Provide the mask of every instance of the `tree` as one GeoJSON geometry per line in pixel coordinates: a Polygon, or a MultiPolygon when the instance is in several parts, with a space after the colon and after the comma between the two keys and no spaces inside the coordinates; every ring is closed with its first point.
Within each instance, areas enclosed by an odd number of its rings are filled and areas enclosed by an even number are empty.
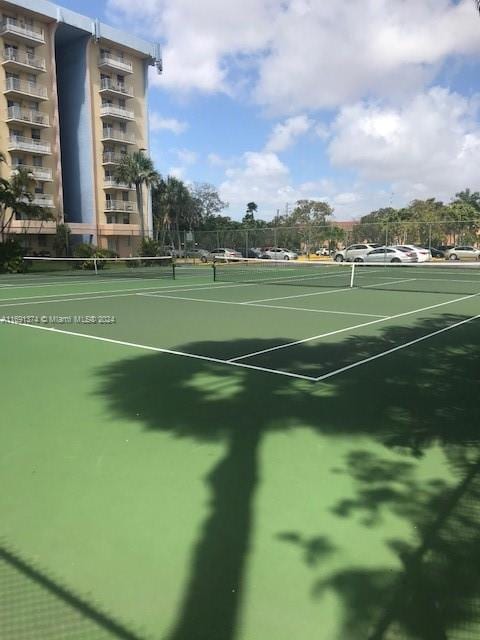
{"type": "Polygon", "coordinates": [[[197,201],[201,214],[202,221],[203,221],[220,213],[223,209],[228,208],[229,204],[221,199],[216,188],[212,185],[208,183],[195,183],[190,189],[191,197],[197,201]]]}
{"type": "Polygon", "coordinates": [[[115,172],[115,178],[118,183],[122,182],[127,183],[130,187],[135,186],[137,203],[140,220],[141,238],[145,237],[144,203],[143,192],[144,187],[148,188],[153,187],[159,183],[161,178],[159,173],[155,170],[153,161],[140,150],[129,155],[125,155],[115,172]]]}
{"type": "MultiPolygon", "coordinates": [[[[14,218],[18,218],[28,220],[49,220],[53,219],[51,212],[47,209],[34,204],[34,196],[32,192],[35,182],[33,175],[26,168],[18,167],[15,171],[10,180],[4,179],[0,179],[0,235],[3,241],[10,230],[14,218]]],[[[0,156],[0,162],[5,162],[4,157],[0,156]]]]}
{"type": "Polygon", "coordinates": [[[71,230],[67,224],[59,223],[61,224],[57,224],[56,231],[53,241],[53,246],[56,257],[63,257],[69,255],[70,240],[71,230]]]}
{"type": "Polygon", "coordinates": [[[164,245],[167,233],[169,233],[172,244],[176,244],[180,252],[181,244],[180,232],[192,229],[200,218],[199,213],[198,202],[192,196],[190,191],[184,183],[179,179],[169,175],[166,180],[161,180],[156,186],[154,190],[154,211],[155,225],[158,231],[162,230],[162,239],[161,244],[164,245]]]}

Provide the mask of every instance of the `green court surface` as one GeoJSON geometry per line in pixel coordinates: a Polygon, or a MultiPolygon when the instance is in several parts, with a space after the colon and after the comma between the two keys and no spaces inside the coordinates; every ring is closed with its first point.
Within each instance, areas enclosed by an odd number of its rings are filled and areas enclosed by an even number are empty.
{"type": "Polygon", "coordinates": [[[63,275],[59,272],[0,276],[1,419],[0,435],[0,640],[86,639],[169,640],[469,640],[480,637],[480,269],[469,268],[359,271],[353,288],[333,271],[290,281],[226,271],[214,283],[211,267],[177,267],[175,279],[140,272],[63,275]]]}

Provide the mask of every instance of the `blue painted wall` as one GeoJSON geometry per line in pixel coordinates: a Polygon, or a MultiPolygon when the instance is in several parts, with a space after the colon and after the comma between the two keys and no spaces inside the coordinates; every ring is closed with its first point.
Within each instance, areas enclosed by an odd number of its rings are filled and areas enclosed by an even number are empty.
{"type": "Polygon", "coordinates": [[[94,179],[92,157],[92,131],[90,98],[87,80],[87,46],[91,36],[80,30],[65,24],[59,23],[55,38],[61,150],[65,221],[95,225],[94,179]]]}

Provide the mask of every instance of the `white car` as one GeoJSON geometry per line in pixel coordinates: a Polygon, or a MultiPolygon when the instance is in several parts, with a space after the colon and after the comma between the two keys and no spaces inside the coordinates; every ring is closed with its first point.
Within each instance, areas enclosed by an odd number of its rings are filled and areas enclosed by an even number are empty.
{"type": "Polygon", "coordinates": [[[404,250],[394,246],[390,247],[383,247],[377,248],[371,251],[365,256],[364,261],[366,263],[409,263],[418,262],[418,257],[416,251],[404,250]]]}
{"type": "Polygon", "coordinates": [[[480,260],[480,250],[475,248],[471,246],[457,246],[450,249],[445,252],[445,258],[452,261],[457,260],[480,260]]]}
{"type": "Polygon", "coordinates": [[[321,256],[329,256],[329,253],[328,248],[324,247],[323,247],[315,251],[315,255],[320,257],[321,256]]]}
{"type": "Polygon", "coordinates": [[[417,253],[418,258],[418,262],[426,262],[432,260],[432,255],[430,250],[425,248],[418,245],[404,244],[400,245],[396,245],[396,247],[402,250],[404,249],[408,251],[413,251],[417,253]]]}
{"type": "Polygon", "coordinates": [[[380,247],[381,245],[377,243],[360,243],[351,245],[345,249],[340,251],[337,251],[334,256],[334,260],[337,262],[341,262],[345,261],[352,262],[363,262],[366,255],[371,251],[376,248],[380,247]]]}
{"type": "Polygon", "coordinates": [[[270,247],[263,250],[263,255],[267,256],[271,259],[284,260],[294,260],[298,259],[298,254],[290,250],[284,248],[276,247],[270,247]]]}
{"type": "Polygon", "coordinates": [[[235,259],[243,258],[242,254],[238,252],[233,249],[225,248],[219,248],[212,250],[211,255],[214,260],[220,261],[222,260],[227,261],[230,259],[236,260],[235,259]]]}

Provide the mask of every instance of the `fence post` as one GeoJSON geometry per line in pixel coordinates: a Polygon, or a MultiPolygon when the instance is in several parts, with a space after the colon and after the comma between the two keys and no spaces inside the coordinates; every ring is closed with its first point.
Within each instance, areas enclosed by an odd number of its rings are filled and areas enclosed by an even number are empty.
{"type": "Polygon", "coordinates": [[[249,256],[249,252],[248,245],[249,247],[248,236],[248,229],[245,229],[245,257],[248,258],[249,256]]]}

